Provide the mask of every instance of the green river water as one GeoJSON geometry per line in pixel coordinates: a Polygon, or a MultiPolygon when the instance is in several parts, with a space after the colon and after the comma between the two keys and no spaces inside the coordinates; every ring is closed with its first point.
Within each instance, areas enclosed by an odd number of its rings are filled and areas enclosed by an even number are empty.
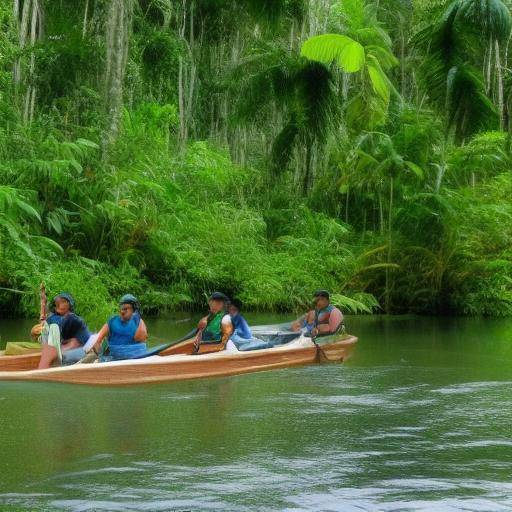
{"type": "MultiPolygon", "coordinates": [[[[349,317],[349,330],[361,338],[353,358],[344,365],[321,365],[183,383],[111,389],[44,383],[0,383],[0,510],[139,511],[387,511],[512,511],[512,320],[498,320],[398,317],[349,317]]],[[[190,329],[191,320],[185,318],[147,321],[150,332],[160,338],[175,338],[190,329]]],[[[0,321],[1,341],[21,339],[31,323],[0,321]]],[[[247,316],[255,322],[283,321],[280,317],[247,316]]]]}

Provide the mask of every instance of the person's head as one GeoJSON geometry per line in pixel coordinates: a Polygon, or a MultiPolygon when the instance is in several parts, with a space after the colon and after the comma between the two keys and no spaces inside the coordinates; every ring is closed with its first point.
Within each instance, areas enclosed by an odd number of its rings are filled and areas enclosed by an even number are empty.
{"type": "Polygon", "coordinates": [[[53,302],[54,307],[53,308],[54,312],[59,315],[63,316],[73,311],[75,306],[75,302],[71,294],[65,292],[61,292],[56,296],[54,297],[53,302]]]}
{"type": "Polygon", "coordinates": [[[242,302],[238,299],[233,299],[230,304],[228,309],[229,313],[231,316],[235,316],[240,313],[240,312],[242,308],[242,302]]]}
{"type": "Polygon", "coordinates": [[[213,292],[208,301],[210,312],[215,314],[226,309],[227,304],[228,300],[227,296],[220,292],[213,292]]]}
{"type": "Polygon", "coordinates": [[[328,306],[330,302],[330,296],[328,291],[324,290],[317,290],[314,294],[314,300],[315,308],[319,310],[324,308],[328,306]]]}
{"type": "Polygon", "coordinates": [[[139,310],[139,304],[135,296],[129,294],[125,294],[120,300],[119,304],[120,310],[120,315],[121,319],[125,321],[130,320],[134,313],[139,310]]]}

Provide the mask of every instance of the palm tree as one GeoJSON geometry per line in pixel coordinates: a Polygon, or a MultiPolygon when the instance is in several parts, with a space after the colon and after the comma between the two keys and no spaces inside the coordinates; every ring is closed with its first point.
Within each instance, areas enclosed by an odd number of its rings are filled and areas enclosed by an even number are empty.
{"type": "Polygon", "coordinates": [[[417,46],[424,50],[426,57],[421,68],[424,79],[425,88],[431,98],[441,111],[446,113],[446,125],[447,135],[461,141],[476,132],[496,125],[498,118],[496,109],[487,95],[492,67],[496,72],[498,109],[502,120],[504,111],[503,84],[500,55],[500,45],[508,39],[512,24],[510,13],[506,5],[500,0],[455,0],[450,4],[439,18],[418,33],[415,38],[417,46]],[[487,88],[483,73],[479,68],[482,52],[486,52],[484,65],[487,77],[487,88]]]}
{"type": "Polygon", "coordinates": [[[337,104],[332,76],[329,70],[322,64],[308,61],[289,53],[284,47],[266,44],[261,46],[257,53],[246,58],[235,71],[233,83],[237,86],[238,101],[235,122],[266,123],[270,120],[275,122],[277,132],[273,138],[270,153],[271,169],[276,174],[282,173],[288,166],[295,153],[303,149],[303,155],[296,154],[297,164],[301,163],[299,177],[302,192],[305,196],[311,187],[313,179],[315,154],[326,140],[333,126],[337,104]]]}
{"type": "Polygon", "coordinates": [[[350,0],[337,5],[339,19],[334,24],[339,33],[330,33],[312,37],[303,44],[301,54],[309,59],[329,65],[333,63],[344,72],[344,95],[348,96],[349,75],[359,72],[359,82],[352,87],[356,92],[347,104],[347,120],[350,125],[357,128],[373,128],[385,120],[390,102],[391,92],[400,98],[388,75],[389,71],[399,63],[392,52],[392,42],[375,17],[375,5],[361,0],[350,0]]]}

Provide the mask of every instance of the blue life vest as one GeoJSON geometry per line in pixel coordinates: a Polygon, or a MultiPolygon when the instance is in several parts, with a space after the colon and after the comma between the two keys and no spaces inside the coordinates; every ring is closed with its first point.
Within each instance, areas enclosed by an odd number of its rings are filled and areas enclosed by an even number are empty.
{"type": "Polygon", "coordinates": [[[145,354],[147,347],[146,343],[137,342],[134,337],[140,323],[141,319],[139,314],[136,311],[128,321],[123,321],[119,315],[111,317],[108,322],[109,332],[108,345],[110,356],[113,360],[122,360],[135,358],[145,354]]]}
{"type": "Polygon", "coordinates": [[[118,345],[125,345],[137,343],[134,338],[135,334],[140,323],[140,317],[138,313],[134,313],[129,321],[123,321],[119,315],[116,315],[110,318],[108,322],[109,334],[108,342],[110,347],[118,345]]]}
{"type": "Polygon", "coordinates": [[[241,338],[246,339],[252,339],[252,333],[250,328],[247,322],[243,316],[239,314],[231,317],[234,329],[234,335],[237,335],[241,338]]]}

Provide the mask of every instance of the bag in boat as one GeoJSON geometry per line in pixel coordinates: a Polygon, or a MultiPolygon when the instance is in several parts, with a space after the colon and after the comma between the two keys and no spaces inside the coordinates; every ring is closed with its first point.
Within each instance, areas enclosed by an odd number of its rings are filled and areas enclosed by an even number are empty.
{"type": "Polygon", "coordinates": [[[36,342],[7,342],[5,350],[5,355],[7,356],[22,355],[32,353],[37,353],[41,351],[41,344],[36,342]]]}

